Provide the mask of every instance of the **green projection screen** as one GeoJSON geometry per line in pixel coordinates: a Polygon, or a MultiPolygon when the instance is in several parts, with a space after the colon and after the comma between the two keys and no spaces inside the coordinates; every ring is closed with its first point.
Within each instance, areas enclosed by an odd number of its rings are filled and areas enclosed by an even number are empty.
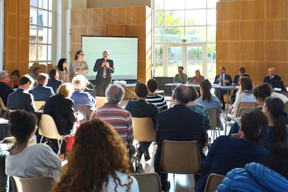
{"type": "Polygon", "coordinates": [[[138,72],[138,37],[118,37],[96,36],[86,36],[82,35],[82,50],[85,55],[83,60],[87,62],[89,68],[89,72],[86,76],[88,80],[94,80],[96,76],[97,72],[93,71],[94,66],[97,59],[103,58],[102,54],[104,50],[109,50],[109,56],[108,58],[114,60],[114,65],[115,71],[112,75],[112,80],[137,80],[138,72]]]}

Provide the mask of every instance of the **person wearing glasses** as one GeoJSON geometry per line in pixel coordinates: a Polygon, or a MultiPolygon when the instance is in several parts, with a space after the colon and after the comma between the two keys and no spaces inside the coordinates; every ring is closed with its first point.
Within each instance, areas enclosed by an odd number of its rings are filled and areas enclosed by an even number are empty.
{"type": "Polygon", "coordinates": [[[8,95],[12,93],[13,92],[14,92],[12,88],[9,85],[10,81],[9,76],[9,72],[6,70],[4,70],[0,72],[0,96],[5,106],[7,106],[7,101],[8,95]]]}
{"type": "Polygon", "coordinates": [[[84,55],[83,51],[79,50],[80,51],[77,51],[75,56],[75,60],[72,64],[73,71],[74,73],[74,78],[77,75],[82,75],[86,76],[86,75],[89,71],[89,69],[87,64],[84,60],[83,61],[84,55]]]}

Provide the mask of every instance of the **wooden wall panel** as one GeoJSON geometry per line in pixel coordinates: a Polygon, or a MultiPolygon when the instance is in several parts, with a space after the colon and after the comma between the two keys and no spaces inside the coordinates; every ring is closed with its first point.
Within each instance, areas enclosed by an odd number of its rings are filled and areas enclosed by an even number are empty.
{"type": "Polygon", "coordinates": [[[10,72],[16,69],[18,69],[21,75],[28,73],[29,67],[29,30],[30,8],[30,0],[10,0],[5,2],[5,33],[4,38],[5,42],[4,49],[4,69],[10,72]]]}
{"type": "Polygon", "coordinates": [[[243,66],[246,70],[246,73],[249,74],[254,84],[258,84],[262,82],[267,73],[269,67],[276,68],[277,74],[281,76],[285,86],[288,86],[288,77],[286,78],[288,71],[288,12],[288,0],[241,0],[243,1],[231,2],[221,2],[217,3],[217,29],[216,44],[217,48],[216,57],[216,64],[217,68],[222,65],[226,67],[226,72],[233,76],[237,73],[238,69],[243,66]],[[237,44],[239,44],[240,53],[237,57],[237,44]],[[233,23],[240,23],[240,27],[234,26],[233,28],[233,23]],[[236,6],[238,6],[238,10],[234,10],[236,6]],[[234,33],[231,32],[234,27],[234,33]]]}
{"type": "Polygon", "coordinates": [[[76,51],[81,49],[81,35],[95,35],[128,36],[139,37],[138,54],[138,79],[143,82],[145,82],[151,78],[152,57],[151,52],[152,54],[152,12],[150,8],[145,6],[138,6],[136,7],[128,7],[106,8],[77,9],[71,10],[71,34],[70,57],[71,61],[70,68],[71,74],[70,72],[71,79],[73,76],[71,65],[74,60],[74,58],[76,51]]]}

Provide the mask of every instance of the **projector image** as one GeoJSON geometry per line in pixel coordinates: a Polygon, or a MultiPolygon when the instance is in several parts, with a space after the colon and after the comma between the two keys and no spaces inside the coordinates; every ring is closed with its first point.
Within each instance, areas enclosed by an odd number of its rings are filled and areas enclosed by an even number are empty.
{"type": "Polygon", "coordinates": [[[119,80],[115,80],[114,82],[113,80],[113,84],[117,84],[123,86],[124,86],[128,83],[127,82],[123,80],[117,81],[119,80]]]}

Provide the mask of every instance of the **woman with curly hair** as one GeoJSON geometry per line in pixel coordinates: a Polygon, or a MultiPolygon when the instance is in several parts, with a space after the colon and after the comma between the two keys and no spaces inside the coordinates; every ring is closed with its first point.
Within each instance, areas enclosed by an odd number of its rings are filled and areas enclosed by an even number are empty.
{"type": "Polygon", "coordinates": [[[129,161],[127,149],[122,139],[118,134],[111,126],[111,125],[104,121],[99,119],[95,119],[81,124],[76,133],[73,147],[68,156],[68,166],[61,177],[59,182],[54,185],[53,192],[82,192],[86,191],[95,192],[113,192],[111,191],[120,192],[124,191],[131,192],[139,192],[138,184],[135,178],[131,176],[130,172],[128,170],[128,163],[129,161]]]}

